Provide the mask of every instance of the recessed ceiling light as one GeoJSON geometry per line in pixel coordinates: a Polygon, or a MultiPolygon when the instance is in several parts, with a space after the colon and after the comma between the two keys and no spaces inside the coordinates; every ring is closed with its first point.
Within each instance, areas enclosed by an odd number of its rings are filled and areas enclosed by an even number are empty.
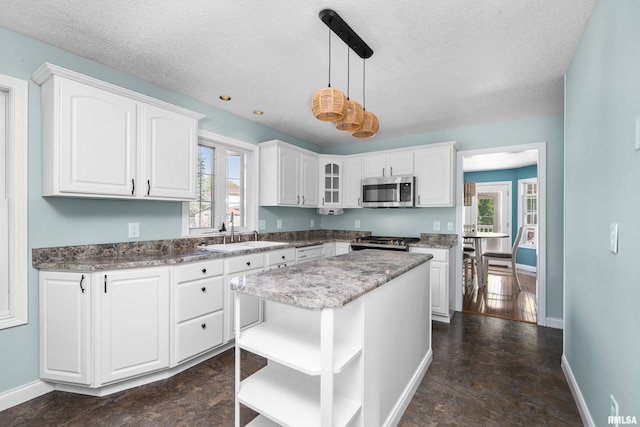
{"type": "Polygon", "coordinates": [[[220,95],[219,98],[224,101],[230,101],[231,99],[231,97],[227,95],[220,95]]]}
{"type": "Polygon", "coordinates": [[[265,113],[261,110],[255,110],[254,109],[253,114],[258,115],[262,115],[265,113]]]}

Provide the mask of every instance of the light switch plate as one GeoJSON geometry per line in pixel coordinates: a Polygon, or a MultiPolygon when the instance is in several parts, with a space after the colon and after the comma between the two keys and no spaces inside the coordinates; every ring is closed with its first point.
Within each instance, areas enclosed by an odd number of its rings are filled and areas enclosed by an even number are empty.
{"type": "Polygon", "coordinates": [[[635,149],[636,151],[640,150],[640,116],[638,116],[635,123],[636,125],[636,132],[635,145],[635,149]]]}
{"type": "Polygon", "coordinates": [[[453,222],[447,222],[447,229],[448,231],[452,231],[453,229],[453,222]]]}
{"type": "Polygon", "coordinates": [[[277,219],[277,227],[275,228],[279,229],[282,229],[282,221],[281,219],[277,219]]]}
{"type": "Polygon", "coordinates": [[[258,225],[259,230],[263,230],[266,229],[266,220],[262,219],[260,219],[258,225]]]}
{"type": "Polygon", "coordinates": [[[358,229],[360,228],[360,220],[355,220],[355,228],[358,229]]]}
{"type": "Polygon", "coordinates": [[[312,219],[310,219],[310,226],[312,229],[315,225],[315,221],[312,217],[312,219]]]}
{"type": "Polygon", "coordinates": [[[434,231],[439,231],[440,229],[440,221],[434,221],[433,226],[434,231]]]}
{"type": "Polygon", "coordinates": [[[611,223],[610,228],[610,248],[609,248],[612,253],[617,253],[618,251],[618,243],[619,225],[616,223],[611,223]]]}

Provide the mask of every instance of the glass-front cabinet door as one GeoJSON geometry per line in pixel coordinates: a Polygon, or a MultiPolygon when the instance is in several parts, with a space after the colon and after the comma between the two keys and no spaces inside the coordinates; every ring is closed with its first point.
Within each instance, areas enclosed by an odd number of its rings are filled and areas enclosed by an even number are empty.
{"type": "Polygon", "coordinates": [[[322,206],[342,206],[341,188],[342,184],[342,162],[335,160],[327,160],[322,162],[322,175],[321,179],[322,185],[322,201],[321,199],[322,206]]]}

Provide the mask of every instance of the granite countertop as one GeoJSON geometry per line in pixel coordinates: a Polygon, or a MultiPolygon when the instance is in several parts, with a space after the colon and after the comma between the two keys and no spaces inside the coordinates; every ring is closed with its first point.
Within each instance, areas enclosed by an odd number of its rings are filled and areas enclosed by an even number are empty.
{"type": "Polygon", "coordinates": [[[421,233],[420,236],[420,241],[416,243],[412,243],[408,246],[413,247],[425,247],[430,248],[449,249],[457,245],[458,239],[458,234],[443,234],[421,233]]]}
{"type": "Polygon", "coordinates": [[[431,259],[433,255],[403,252],[372,250],[362,250],[343,255],[314,261],[281,269],[276,269],[257,274],[236,277],[231,282],[231,288],[241,293],[255,296],[275,301],[312,309],[338,307],[345,305],[350,302],[431,259]]]}

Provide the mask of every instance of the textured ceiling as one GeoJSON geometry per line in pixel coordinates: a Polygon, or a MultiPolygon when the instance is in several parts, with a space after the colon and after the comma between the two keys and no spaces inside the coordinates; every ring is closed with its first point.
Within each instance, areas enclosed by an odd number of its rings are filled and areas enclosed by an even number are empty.
{"type": "MultiPolygon", "coordinates": [[[[314,119],[309,107],[315,91],[327,85],[329,29],[318,18],[319,10],[333,8],[362,37],[375,53],[366,62],[366,107],[378,116],[381,127],[376,139],[561,112],[563,108],[563,77],[596,0],[533,0],[523,1],[413,0],[398,2],[383,0],[315,1],[285,0],[261,1],[235,0],[64,0],[0,0],[0,25],[16,31],[321,146],[363,142],[314,119]],[[226,103],[217,98],[224,93],[233,98],[226,103]],[[256,108],[266,113],[260,117],[251,113],[256,108]]],[[[332,42],[332,86],[347,90],[347,47],[334,35],[332,42]]],[[[362,101],[362,59],[351,53],[351,99],[362,101]]]]}

